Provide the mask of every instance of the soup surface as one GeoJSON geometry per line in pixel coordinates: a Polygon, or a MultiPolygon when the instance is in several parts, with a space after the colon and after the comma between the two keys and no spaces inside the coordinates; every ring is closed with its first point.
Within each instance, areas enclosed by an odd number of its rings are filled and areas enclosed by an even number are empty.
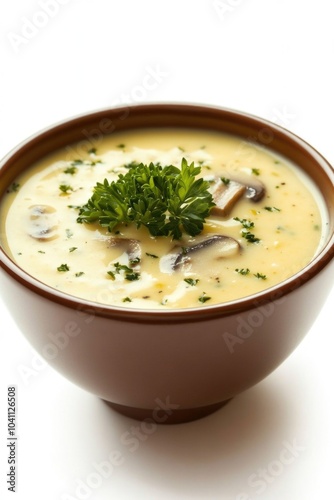
{"type": "Polygon", "coordinates": [[[85,148],[73,145],[45,158],[20,177],[9,189],[2,202],[2,234],[6,235],[5,247],[17,264],[37,279],[58,290],[99,303],[145,309],[199,307],[229,301],[255,293],[272,286],[291,276],[305,266],[315,254],[324,234],[324,210],[320,195],[310,181],[298,168],[263,148],[235,137],[210,132],[164,129],[137,131],[111,135],[85,148]],[[181,166],[182,158],[202,168],[198,176],[206,179],[215,204],[205,221],[202,233],[195,236],[183,233],[179,240],[169,236],[152,236],[144,225],[138,228],[133,224],[119,224],[111,231],[97,223],[77,222],[80,208],[87,203],[97,182],[117,181],[119,174],[125,174],[137,163],[181,166]]]}

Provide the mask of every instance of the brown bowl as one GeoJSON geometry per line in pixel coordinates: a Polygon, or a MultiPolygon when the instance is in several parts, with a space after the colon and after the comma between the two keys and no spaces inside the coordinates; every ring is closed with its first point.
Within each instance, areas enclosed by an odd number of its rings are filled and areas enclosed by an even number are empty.
{"type": "Polygon", "coordinates": [[[289,279],[260,293],[229,302],[197,309],[163,310],[138,310],[101,305],[62,293],[40,282],[22,269],[1,249],[4,301],[19,327],[35,349],[57,370],[73,382],[108,402],[115,409],[129,416],[157,423],[172,423],[193,420],[214,411],[230,399],[263,379],[282,363],[302,340],[317,316],[333,284],[334,222],[334,180],[333,169],[319,153],[295,135],[270,122],[239,112],[211,107],[174,104],[151,104],[103,110],[62,122],[30,138],[8,154],[1,163],[1,195],[18,175],[43,156],[63,147],[76,143],[76,148],[87,148],[91,140],[100,140],[105,134],[145,127],[183,127],[225,132],[267,147],[299,165],[316,183],[326,202],[329,218],[329,234],[321,249],[309,264],[289,279]]]}

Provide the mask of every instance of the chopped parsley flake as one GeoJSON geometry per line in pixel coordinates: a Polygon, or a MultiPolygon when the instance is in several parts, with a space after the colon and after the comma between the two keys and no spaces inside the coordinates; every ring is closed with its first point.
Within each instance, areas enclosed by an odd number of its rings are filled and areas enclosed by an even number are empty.
{"type": "Polygon", "coordinates": [[[156,259],[159,257],[157,255],[146,252],[146,255],[152,258],[156,259]]]}
{"type": "Polygon", "coordinates": [[[248,275],[250,272],[249,268],[242,268],[240,269],[236,268],[235,271],[240,274],[243,275],[248,275]]]}
{"type": "Polygon", "coordinates": [[[191,286],[196,286],[199,281],[199,279],[185,278],[187,279],[184,279],[185,282],[191,286]]]}
{"type": "Polygon", "coordinates": [[[258,176],[260,175],[260,170],[256,168],[252,168],[252,174],[258,176]]]}
{"type": "Polygon", "coordinates": [[[261,273],[258,272],[254,274],[255,277],[259,279],[266,280],[267,278],[267,276],[261,273]]]}
{"type": "Polygon", "coordinates": [[[75,277],[79,277],[85,274],[84,272],[77,272],[76,274],[75,272],[75,277]]]}
{"type": "Polygon", "coordinates": [[[116,274],[120,274],[122,270],[124,274],[124,278],[129,281],[135,281],[139,279],[140,277],[140,273],[136,272],[132,269],[125,265],[121,265],[118,261],[114,265],[114,271],[108,271],[107,274],[114,280],[116,274]]]}
{"type": "Polygon", "coordinates": [[[19,190],[20,186],[20,184],[15,182],[14,181],[8,189],[7,188],[7,193],[11,193],[16,192],[19,190]]]}
{"type": "Polygon", "coordinates": [[[73,191],[73,188],[69,185],[65,184],[61,184],[60,183],[59,188],[62,193],[63,194],[67,194],[71,191],[73,191]]]}
{"type": "Polygon", "coordinates": [[[222,180],[223,184],[227,185],[230,184],[230,179],[229,179],[225,177],[221,177],[221,182],[222,180]]]}
{"type": "Polygon", "coordinates": [[[64,170],[65,175],[66,174],[73,175],[77,172],[77,167],[73,165],[72,165],[68,167],[64,170]]]}
{"type": "Polygon", "coordinates": [[[255,227],[254,226],[254,222],[251,221],[247,219],[241,219],[237,217],[234,217],[233,220],[235,220],[241,223],[243,227],[247,229],[255,227]]]}
{"type": "Polygon", "coordinates": [[[204,291],[201,296],[200,296],[198,300],[200,301],[198,302],[204,303],[210,300],[211,298],[209,295],[208,297],[204,291]]]}
{"type": "Polygon", "coordinates": [[[70,270],[69,266],[66,264],[61,264],[58,268],[57,266],[57,270],[60,272],[66,272],[70,270]]]}
{"type": "Polygon", "coordinates": [[[241,232],[242,237],[243,237],[250,243],[256,243],[260,242],[260,239],[255,236],[254,234],[249,231],[248,231],[245,229],[244,228],[241,232]]]}
{"type": "Polygon", "coordinates": [[[76,247],[71,247],[69,250],[69,252],[72,252],[76,250],[78,248],[76,247]]]}
{"type": "Polygon", "coordinates": [[[282,211],[278,208],[269,206],[265,206],[264,209],[270,212],[277,212],[282,211]]]}
{"type": "Polygon", "coordinates": [[[139,263],[140,263],[141,259],[139,257],[135,257],[137,258],[132,259],[129,261],[132,266],[134,266],[139,263]]]}

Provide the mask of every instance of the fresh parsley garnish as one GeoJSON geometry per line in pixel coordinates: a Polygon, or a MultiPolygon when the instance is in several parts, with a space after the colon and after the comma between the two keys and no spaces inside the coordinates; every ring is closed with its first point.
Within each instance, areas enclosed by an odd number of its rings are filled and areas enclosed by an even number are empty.
{"type": "Polygon", "coordinates": [[[170,236],[174,239],[180,239],[183,232],[195,237],[202,231],[205,220],[214,204],[212,196],[208,189],[210,184],[202,178],[196,178],[201,170],[200,166],[196,168],[193,161],[190,165],[183,157],[180,169],[172,165],[164,167],[158,164],[151,163],[147,165],[141,164],[132,166],[126,174],[119,174],[118,180],[110,182],[106,179],[101,183],[97,183],[92,196],[85,205],[81,207],[77,221],[89,223],[98,221],[102,227],[107,227],[111,233],[118,225],[134,223],[137,227],[145,226],[152,236],[170,236]]]}

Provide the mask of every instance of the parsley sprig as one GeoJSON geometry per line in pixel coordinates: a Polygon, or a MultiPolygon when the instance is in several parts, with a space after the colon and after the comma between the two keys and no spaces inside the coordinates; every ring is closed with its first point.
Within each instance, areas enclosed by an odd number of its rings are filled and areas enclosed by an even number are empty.
{"type": "Polygon", "coordinates": [[[137,227],[145,226],[153,236],[170,236],[174,239],[181,239],[183,231],[194,237],[202,231],[205,220],[214,205],[212,195],[208,191],[209,183],[202,178],[196,178],[202,169],[198,165],[196,168],[193,161],[190,165],[183,157],[180,169],[172,165],[163,167],[159,164],[136,164],[131,167],[126,174],[120,174],[117,180],[110,182],[106,179],[101,183],[96,184],[92,197],[80,209],[77,221],[89,223],[98,221],[102,227],[107,227],[111,233],[118,225],[134,223],[137,227]]]}

